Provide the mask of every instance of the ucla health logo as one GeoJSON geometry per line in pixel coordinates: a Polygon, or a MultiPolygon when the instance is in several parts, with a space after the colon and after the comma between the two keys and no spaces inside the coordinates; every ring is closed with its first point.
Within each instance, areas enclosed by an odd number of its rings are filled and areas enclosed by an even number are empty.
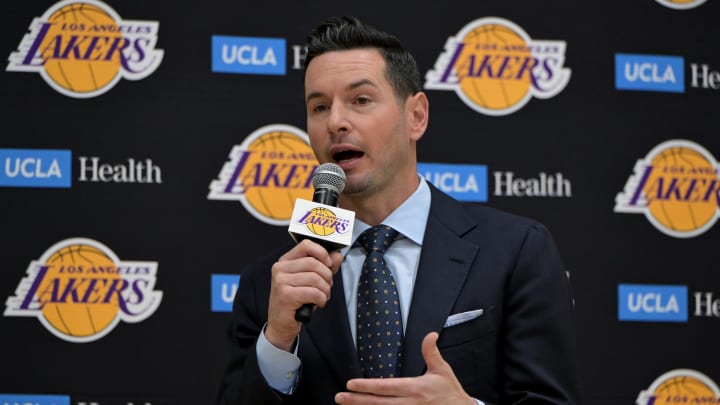
{"type": "Polygon", "coordinates": [[[228,160],[221,169],[217,179],[212,181],[209,187],[210,191],[207,198],[213,200],[231,200],[240,201],[248,212],[260,221],[273,225],[288,225],[293,212],[296,198],[311,200],[313,192],[312,183],[312,176],[318,164],[309,143],[307,134],[296,127],[280,124],[275,124],[259,128],[247,137],[242,144],[233,146],[228,160]]]}
{"type": "Polygon", "coordinates": [[[707,0],[655,0],[664,6],[675,9],[683,10],[697,7],[705,2],[707,0]]]}
{"type": "Polygon", "coordinates": [[[614,212],[642,214],[659,230],[672,237],[687,238],[698,236],[711,228],[720,216],[720,167],[714,157],[703,146],[688,140],[668,140],[654,147],[645,158],[638,160],[622,192],[616,195],[614,212]]]}
{"type": "Polygon", "coordinates": [[[618,319],[622,321],[678,322],[688,322],[688,297],[687,286],[620,284],[618,288],[618,319]]]}
{"type": "Polygon", "coordinates": [[[155,312],[162,300],[162,292],[154,290],[157,271],[157,262],[120,260],[114,252],[100,242],[85,238],[71,238],[59,242],[52,246],[37,260],[33,260],[27,268],[26,275],[19,283],[14,296],[8,297],[4,316],[35,317],[54,335],[69,342],[82,343],[98,340],[112,331],[120,321],[135,323],[143,321],[155,312]]]}
{"type": "Polygon", "coordinates": [[[286,75],[286,39],[222,36],[212,36],[212,64],[211,71],[216,72],[246,74],[286,75]]]}
{"type": "Polygon", "coordinates": [[[72,154],[70,150],[11,149],[0,149],[0,163],[2,167],[0,174],[0,187],[38,187],[71,188],[71,164],[72,154]]]}
{"type": "Polygon", "coordinates": [[[433,69],[426,74],[425,88],[429,89],[454,91],[466,105],[480,113],[493,116],[507,115],[518,111],[532,98],[548,99],[558,94],[566,87],[571,75],[571,69],[564,67],[566,45],[565,41],[531,39],[523,29],[511,21],[495,17],[474,20],[462,28],[457,35],[447,40],[444,52],[440,54],[433,69]]]}
{"type": "Polygon", "coordinates": [[[665,373],[658,377],[647,389],[640,392],[636,401],[636,405],[705,404],[716,404],[720,403],[720,390],[715,382],[706,375],[695,370],[687,369],[676,369],[665,373]]]}
{"type": "Polygon", "coordinates": [[[158,21],[123,20],[111,7],[97,0],[67,0],[54,4],[40,17],[34,18],[29,27],[30,32],[22,39],[16,52],[11,53],[6,71],[38,73],[56,91],[69,97],[86,98],[98,96],[108,91],[118,83],[120,79],[139,80],[151,75],[162,62],[163,51],[155,48],[159,25],[158,21]]]}
{"type": "Polygon", "coordinates": [[[651,91],[684,93],[685,89],[684,80],[684,58],[677,56],[645,55],[637,54],[620,54],[615,54],[615,71],[616,89],[621,90],[651,91]]]}
{"type": "Polygon", "coordinates": [[[487,166],[481,165],[444,164],[436,163],[418,163],[418,170],[421,176],[441,190],[455,198],[461,201],[484,202],[488,201],[488,194],[487,185],[488,181],[487,170],[487,166]]]}

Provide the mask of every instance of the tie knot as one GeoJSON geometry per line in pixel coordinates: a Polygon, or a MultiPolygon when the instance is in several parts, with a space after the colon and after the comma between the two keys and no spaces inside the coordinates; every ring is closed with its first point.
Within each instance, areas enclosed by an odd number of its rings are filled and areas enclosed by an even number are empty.
{"type": "Polygon", "coordinates": [[[367,253],[374,251],[378,251],[383,254],[387,248],[394,242],[398,235],[398,231],[386,225],[380,225],[378,226],[372,227],[363,232],[358,238],[357,243],[363,247],[367,253]]]}

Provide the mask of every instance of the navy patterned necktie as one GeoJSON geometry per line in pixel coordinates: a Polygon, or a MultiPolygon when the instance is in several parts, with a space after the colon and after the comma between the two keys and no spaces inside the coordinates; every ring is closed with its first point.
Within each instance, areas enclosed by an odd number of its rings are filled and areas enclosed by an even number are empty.
{"type": "Polygon", "coordinates": [[[370,228],[362,233],[356,243],[365,249],[366,257],[359,280],[357,300],[357,351],[363,375],[368,378],[398,377],[401,364],[400,360],[403,341],[402,321],[396,283],[384,258],[384,252],[391,245],[398,235],[397,231],[385,225],[370,228]]]}

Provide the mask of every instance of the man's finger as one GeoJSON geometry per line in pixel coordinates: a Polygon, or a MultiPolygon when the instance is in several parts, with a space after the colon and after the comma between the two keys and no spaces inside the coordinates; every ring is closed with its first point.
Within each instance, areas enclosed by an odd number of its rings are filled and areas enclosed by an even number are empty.
{"type": "Polygon", "coordinates": [[[358,379],[352,379],[348,381],[347,386],[348,390],[358,393],[366,393],[381,396],[397,396],[402,397],[407,396],[412,393],[413,378],[360,378],[358,379]]]}
{"type": "Polygon", "coordinates": [[[428,372],[433,373],[443,371],[449,367],[442,357],[436,343],[438,339],[439,335],[437,332],[431,332],[424,337],[422,344],[422,354],[426,364],[428,372]]]}
{"type": "Polygon", "coordinates": [[[313,257],[315,258],[328,267],[332,266],[333,262],[329,254],[325,248],[309,239],[305,239],[296,245],[289,251],[282,255],[279,259],[279,261],[293,260],[302,257],[313,257]]]}

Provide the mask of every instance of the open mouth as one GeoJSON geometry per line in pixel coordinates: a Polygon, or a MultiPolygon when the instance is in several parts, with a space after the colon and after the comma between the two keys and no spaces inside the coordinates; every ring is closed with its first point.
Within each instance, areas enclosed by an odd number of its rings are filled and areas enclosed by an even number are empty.
{"type": "Polygon", "coordinates": [[[347,161],[355,159],[362,157],[364,153],[360,151],[350,150],[345,150],[336,153],[333,155],[333,159],[337,162],[340,162],[347,161]]]}

